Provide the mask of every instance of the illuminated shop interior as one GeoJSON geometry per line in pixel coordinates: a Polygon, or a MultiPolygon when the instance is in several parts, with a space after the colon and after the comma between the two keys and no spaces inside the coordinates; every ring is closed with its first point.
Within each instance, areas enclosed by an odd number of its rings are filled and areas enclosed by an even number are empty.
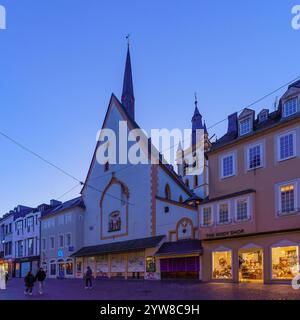
{"type": "Polygon", "coordinates": [[[293,279],[297,275],[299,268],[299,246],[288,246],[286,247],[278,247],[272,248],[272,279],[293,279]]]}
{"type": "Polygon", "coordinates": [[[249,249],[245,250],[240,250],[239,253],[239,280],[242,282],[263,282],[263,250],[261,249],[249,249]]]}
{"type": "Polygon", "coordinates": [[[212,253],[213,272],[213,276],[212,274],[213,279],[232,279],[232,252],[230,251],[216,251],[212,253]]]}

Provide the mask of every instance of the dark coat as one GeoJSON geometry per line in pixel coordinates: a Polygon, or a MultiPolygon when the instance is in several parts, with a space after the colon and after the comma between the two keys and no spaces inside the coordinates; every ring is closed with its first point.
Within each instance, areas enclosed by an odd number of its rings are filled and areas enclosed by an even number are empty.
{"type": "Polygon", "coordinates": [[[30,275],[26,275],[25,279],[24,277],[25,286],[28,287],[32,287],[34,286],[35,278],[32,274],[28,274],[30,275]]]}
{"type": "Polygon", "coordinates": [[[89,267],[86,272],[86,277],[87,279],[91,279],[93,275],[92,271],[89,267]]]}
{"type": "Polygon", "coordinates": [[[44,270],[39,270],[36,275],[35,280],[36,280],[40,282],[44,281],[46,278],[46,274],[44,270]]]}

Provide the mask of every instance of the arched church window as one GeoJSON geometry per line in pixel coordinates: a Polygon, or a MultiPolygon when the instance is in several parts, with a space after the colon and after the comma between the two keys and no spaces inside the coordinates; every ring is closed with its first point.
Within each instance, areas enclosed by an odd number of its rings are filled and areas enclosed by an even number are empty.
{"type": "Polygon", "coordinates": [[[165,198],[169,200],[171,199],[171,192],[169,184],[166,184],[165,189],[165,198]]]}
{"type": "Polygon", "coordinates": [[[120,231],[121,229],[121,219],[120,212],[118,211],[113,211],[109,216],[109,221],[108,232],[113,232],[120,231]]]}

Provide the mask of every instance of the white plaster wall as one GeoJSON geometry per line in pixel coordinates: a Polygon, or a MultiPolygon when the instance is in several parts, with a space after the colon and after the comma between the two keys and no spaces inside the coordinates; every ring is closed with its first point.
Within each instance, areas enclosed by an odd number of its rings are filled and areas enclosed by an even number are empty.
{"type": "MultiPolygon", "coordinates": [[[[87,182],[88,186],[84,188],[83,196],[86,207],[84,226],[84,246],[94,245],[116,241],[123,241],[131,239],[147,237],[151,236],[151,165],[111,164],[108,172],[104,172],[104,166],[95,161],[91,168],[91,172],[87,182]],[[112,239],[100,240],[100,202],[102,194],[112,177],[115,171],[115,177],[123,182],[127,186],[129,191],[128,230],[128,235],[112,239]]],[[[106,123],[106,128],[111,128],[118,134],[119,121],[123,119],[116,107],[113,107],[106,123]]],[[[107,201],[114,203],[119,200],[107,196],[107,201]]],[[[108,225],[105,220],[105,225],[108,225]]]]}
{"type": "Polygon", "coordinates": [[[171,204],[161,200],[157,200],[156,211],[157,217],[156,222],[157,220],[157,234],[162,235],[168,236],[169,231],[175,231],[177,223],[183,218],[190,218],[193,222],[193,228],[197,227],[198,218],[197,217],[197,211],[193,210],[183,207],[171,204]],[[167,213],[164,212],[164,207],[169,206],[169,212],[167,213]]]}

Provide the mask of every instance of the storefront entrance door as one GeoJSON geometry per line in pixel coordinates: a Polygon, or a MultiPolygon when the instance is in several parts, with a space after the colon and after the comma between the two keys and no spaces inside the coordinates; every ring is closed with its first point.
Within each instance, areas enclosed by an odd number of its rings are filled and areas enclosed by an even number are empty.
{"type": "Polygon", "coordinates": [[[255,248],[256,249],[248,249],[240,250],[239,253],[239,281],[242,282],[262,282],[263,280],[263,251],[264,250],[255,248]]]}

